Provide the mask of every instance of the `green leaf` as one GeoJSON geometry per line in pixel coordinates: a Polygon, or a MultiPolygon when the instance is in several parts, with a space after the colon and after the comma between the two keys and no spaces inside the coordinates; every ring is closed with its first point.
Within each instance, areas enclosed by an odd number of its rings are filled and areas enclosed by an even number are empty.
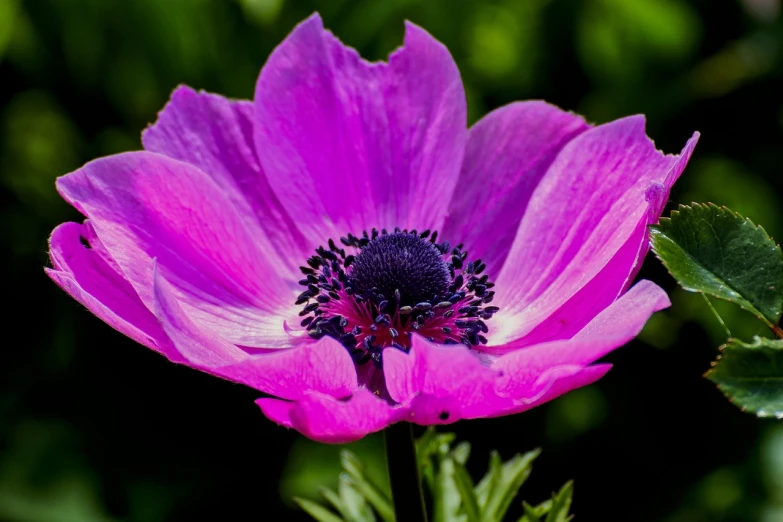
{"type": "Polygon", "coordinates": [[[461,498],[464,511],[467,517],[467,522],[481,522],[481,514],[474,490],[474,484],[469,474],[462,463],[454,459],[454,479],[461,498]]]}
{"type": "Polygon", "coordinates": [[[569,481],[553,496],[551,508],[545,521],[546,522],[567,522],[572,518],[569,514],[570,507],[572,502],[573,490],[573,481],[569,481]]]}
{"type": "Polygon", "coordinates": [[[344,473],[340,475],[338,488],[339,496],[329,490],[321,492],[322,496],[336,507],[338,511],[347,522],[375,522],[376,518],[366,499],[353,485],[352,480],[344,473]],[[335,501],[339,502],[339,508],[335,501]],[[333,494],[328,496],[329,491],[333,494]]]}
{"type": "Polygon", "coordinates": [[[298,506],[312,517],[319,522],[345,522],[344,520],[326,508],[317,503],[313,502],[309,500],[297,497],[294,497],[293,500],[298,506]]]}
{"type": "Polygon", "coordinates": [[[332,490],[328,488],[324,487],[319,490],[320,495],[338,512],[343,519],[349,520],[347,515],[348,511],[345,506],[342,499],[332,490]]]}
{"type": "Polygon", "coordinates": [[[670,218],[662,218],[659,225],[651,227],[651,239],[654,252],[684,289],[709,295],[732,302],[754,314],[771,328],[775,329],[783,311],[783,254],[780,248],[761,227],[724,207],[694,203],[690,206],[680,205],[678,211],[673,211],[670,218]]]}
{"type": "Polygon", "coordinates": [[[341,462],[350,480],[351,485],[370,503],[384,522],[396,522],[394,511],[391,501],[382,490],[379,486],[374,483],[365,475],[362,463],[350,451],[341,451],[341,462]]]}
{"type": "Polygon", "coordinates": [[[720,356],[705,376],[717,384],[718,388],[734,403],[742,409],[752,412],[761,417],[783,418],[783,340],[775,340],[756,337],[750,344],[731,338],[728,343],[722,347],[720,356]]]}
{"type": "Polygon", "coordinates": [[[496,485],[500,480],[502,463],[498,452],[493,450],[490,454],[490,458],[488,470],[484,476],[476,487],[476,494],[482,512],[486,510],[486,506],[489,498],[490,492],[494,490],[496,485]]]}
{"type": "Polygon", "coordinates": [[[548,509],[543,511],[543,512],[539,510],[525,502],[523,502],[523,507],[524,513],[517,522],[540,522],[541,517],[548,512],[548,509]]]}
{"type": "Polygon", "coordinates": [[[416,442],[416,451],[421,477],[423,482],[430,491],[435,491],[435,484],[436,462],[441,456],[446,454],[449,450],[450,446],[456,438],[455,433],[438,433],[431,426],[416,442]]]}
{"type": "Polygon", "coordinates": [[[453,459],[445,457],[441,457],[439,461],[435,476],[435,486],[433,490],[433,515],[434,522],[461,522],[460,507],[462,502],[460,492],[455,480],[455,463],[453,459]]]}
{"type": "Polygon", "coordinates": [[[524,516],[518,522],[540,522],[541,517],[548,514],[551,510],[553,504],[552,499],[548,499],[537,505],[533,506],[523,501],[524,516]]]}
{"type": "MultiPolygon", "coordinates": [[[[483,506],[482,522],[491,522],[503,519],[522,485],[530,475],[532,471],[532,463],[540,455],[540,448],[522,455],[518,454],[494,470],[489,470],[496,475],[495,481],[491,481],[486,501],[483,506]]],[[[479,491],[483,489],[480,483],[479,491]]]]}

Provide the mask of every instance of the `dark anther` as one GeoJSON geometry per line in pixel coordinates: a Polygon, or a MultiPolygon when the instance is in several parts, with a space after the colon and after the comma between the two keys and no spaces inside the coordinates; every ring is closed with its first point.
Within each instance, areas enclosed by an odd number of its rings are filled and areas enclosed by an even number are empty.
{"type": "Polygon", "coordinates": [[[370,296],[374,287],[378,293],[387,296],[396,296],[395,290],[399,290],[401,306],[411,306],[445,294],[451,281],[448,268],[436,246],[420,237],[409,233],[396,232],[389,235],[381,235],[366,244],[355,258],[349,278],[355,293],[370,296]]]}
{"type": "MultiPolygon", "coordinates": [[[[316,340],[328,335],[343,344],[354,362],[360,365],[371,361],[381,369],[383,348],[391,346],[407,352],[410,348],[414,331],[424,334],[429,341],[452,345],[461,343],[471,348],[487,343],[488,326],[484,321],[490,319],[499,309],[495,306],[486,306],[494,297],[493,284],[483,272],[487,265],[480,259],[468,262],[468,253],[460,243],[452,248],[448,241],[437,242],[438,232],[395,229],[392,234],[385,229],[370,229],[357,236],[350,233],[336,241],[329,239],[326,247],[320,246],[300,270],[305,277],[298,282],[307,289],[297,296],[297,305],[305,305],[299,315],[302,319],[300,325],[316,340]],[[340,244],[355,250],[348,256],[340,244]]],[[[440,416],[443,421],[449,418],[449,413],[444,411],[440,416]]]]}

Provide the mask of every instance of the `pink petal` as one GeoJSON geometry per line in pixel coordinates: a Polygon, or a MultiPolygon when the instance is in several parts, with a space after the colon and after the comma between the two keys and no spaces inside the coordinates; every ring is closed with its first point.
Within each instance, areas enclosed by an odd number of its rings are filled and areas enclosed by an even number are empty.
{"type": "Polygon", "coordinates": [[[180,86],[172,94],[171,100],[158,116],[158,121],[143,132],[142,140],[146,150],[159,153],[192,164],[208,175],[226,196],[251,233],[259,227],[265,232],[273,249],[266,251],[271,263],[280,268],[280,274],[295,280],[299,272],[297,268],[316,245],[308,245],[293,221],[278,201],[260,167],[253,142],[253,123],[254,111],[252,103],[247,101],[232,101],[218,95],[197,92],[186,86],[180,86]]]}
{"type": "Polygon", "coordinates": [[[106,259],[107,255],[103,246],[87,225],[69,222],[59,225],[53,232],[50,239],[50,255],[55,269],[46,269],[46,273],[64,290],[101,319],[115,329],[134,340],[164,355],[176,363],[183,359],[174,349],[165,333],[151,312],[145,307],[132,287],[123,277],[106,259]]]}
{"type": "MultiPolygon", "coordinates": [[[[646,251],[646,225],[660,213],[662,197],[685,166],[698,135],[687,144],[681,156],[663,156],[644,133],[643,117],[631,117],[594,128],[578,136],[563,149],[533,194],[504,267],[497,279],[497,302],[502,312],[496,316],[505,327],[493,332],[493,344],[499,345],[526,336],[560,309],[559,317],[549,324],[556,329],[560,317],[574,322],[562,335],[575,331],[622,292],[638,268],[638,262],[646,251]],[[597,277],[592,288],[601,290],[592,300],[584,293],[564,312],[562,307],[597,277]],[[650,202],[651,187],[657,187],[657,193],[650,202]],[[620,260],[604,271],[613,259],[620,260]]],[[[527,344],[553,337],[548,330],[539,330],[527,344]]]]}
{"type": "Polygon", "coordinates": [[[186,314],[178,302],[169,284],[157,273],[155,279],[156,315],[177,349],[191,366],[224,378],[247,385],[271,395],[288,399],[300,399],[306,391],[311,390],[336,397],[350,396],[357,388],[357,377],[352,360],[345,348],[332,338],[326,337],[316,342],[305,342],[295,348],[265,353],[250,354],[226,341],[213,332],[199,328],[186,314]]]}
{"type": "Polygon", "coordinates": [[[248,346],[289,347],[293,341],[283,328],[284,320],[297,312],[292,302],[296,291],[280,277],[266,254],[272,247],[260,230],[249,231],[246,224],[234,210],[230,199],[205,173],[190,165],[148,151],[116,155],[94,161],[73,173],[58,179],[57,186],[62,196],[90,219],[97,234],[147,308],[153,309],[153,258],[166,279],[172,282],[179,300],[195,320],[232,342],[248,346]]]}
{"type": "Polygon", "coordinates": [[[322,243],[326,238],[376,227],[438,228],[442,223],[457,180],[466,142],[466,103],[458,70],[446,48],[414,24],[406,24],[405,46],[391,55],[388,64],[365,62],[355,50],[343,46],[330,32],[325,31],[317,14],[298,26],[271,55],[258,80],[255,97],[256,118],[255,139],[260,162],[276,195],[308,239],[322,243]]]}
{"type": "Polygon", "coordinates": [[[494,417],[520,413],[554,399],[570,391],[592,384],[604,376],[611,368],[611,364],[598,364],[584,367],[573,365],[560,366],[549,369],[540,376],[534,387],[536,393],[526,392],[515,397],[511,397],[513,405],[509,407],[496,399],[495,404],[490,401],[487,409],[476,411],[476,417],[494,417]],[[496,404],[503,404],[502,408],[492,408],[496,404]]]}
{"type": "Polygon", "coordinates": [[[364,388],[360,388],[350,399],[340,400],[315,392],[307,392],[299,401],[291,403],[272,399],[260,399],[256,401],[266,416],[278,424],[295,429],[313,440],[328,443],[345,443],[357,440],[372,432],[378,431],[398,421],[405,412],[401,409],[393,407],[364,388]]]}
{"type": "Polygon", "coordinates": [[[541,101],[516,102],[491,112],[470,129],[464,160],[458,183],[459,190],[455,191],[443,230],[442,237],[455,243],[464,243],[473,259],[480,258],[486,263],[490,274],[498,274],[514,239],[521,218],[533,191],[563,146],[575,137],[589,128],[582,118],[541,101]]]}
{"type": "Polygon", "coordinates": [[[513,396],[533,395],[537,393],[535,385],[541,375],[549,369],[560,366],[586,366],[633,339],[641,330],[646,322],[653,313],[670,305],[668,297],[662,289],[650,281],[643,280],[630,289],[627,293],[600,313],[572,339],[553,341],[517,349],[513,344],[503,348],[513,350],[492,362],[492,368],[503,373],[503,380],[498,389],[503,394],[513,396]]]}
{"type": "Polygon", "coordinates": [[[499,372],[482,364],[476,355],[463,345],[442,345],[431,343],[417,335],[413,339],[409,354],[393,348],[384,350],[383,357],[387,388],[392,398],[410,411],[408,421],[424,425],[450,423],[460,419],[470,417],[473,410],[493,396],[494,383],[499,377],[499,372]]]}
{"type": "Polygon", "coordinates": [[[649,281],[642,281],[616,302],[601,313],[572,339],[556,341],[518,349],[513,346],[503,347],[511,351],[498,358],[484,356],[461,345],[437,345],[415,336],[409,353],[386,348],[383,357],[387,388],[391,397],[407,412],[404,419],[424,425],[449,423],[461,419],[505,415],[525,410],[552,399],[570,390],[594,382],[609,370],[609,365],[588,366],[610,351],[621,346],[637,335],[651,314],[669,304],[665,292],[649,281]]]}

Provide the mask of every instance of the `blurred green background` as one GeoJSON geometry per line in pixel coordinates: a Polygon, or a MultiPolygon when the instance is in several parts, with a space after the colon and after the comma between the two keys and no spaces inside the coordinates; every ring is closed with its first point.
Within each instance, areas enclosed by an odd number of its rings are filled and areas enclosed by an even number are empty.
{"type": "MultiPolygon", "coordinates": [[[[516,99],[543,98],[599,123],[632,113],[647,113],[649,133],[666,152],[677,152],[694,129],[703,132],[697,152],[671,199],[676,202],[707,201],[725,204],[763,224],[775,238],[783,232],[783,23],[780,0],[322,0],[0,0],[0,242],[3,248],[4,346],[0,352],[0,520],[18,522],[245,520],[307,520],[287,502],[292,494],[313,496],[318,483],[336,482],[337,447],[316,445],[265,420],[254,405],[255,392],[169,363],[110,329],[55,287],[44,275],[48,234],[58,222],[80,219],[55,193],[53,179],[95,157],[140,148],[139,136],[179,82],[233,97],[251,98],[257,73],[271,50],[297,22],[318,9],[330,29],[369,58],[380,59],[401,42],[404,18],[422,25],[450,48],[463,74],[472,122],[488,111],[516,99]]],[[[655,316],[639,340],[609,356],[616,368],[601,382],[520,416],[458,423],[453,430],[474,444],[473,474],[483,473],[489,449],[497,448],[504,457],[541,445],[544,451],[523,494],[531,503],[541,501],[568,479],[575,478],[575,511],[581,521],[783,521],[783,424],[755,419],[736,410],[702,375],[725,335],[700,298],[677,290],[657,261],[649,257],[641,274],[670,289],[675,307],[655,316]]],[[[735,336],[762,333],[758,325],[733,309],[719,307],[735,336]]],[[[383,458],[378,437],[369,437],[354,447],[382,475],[383,458]]]]}

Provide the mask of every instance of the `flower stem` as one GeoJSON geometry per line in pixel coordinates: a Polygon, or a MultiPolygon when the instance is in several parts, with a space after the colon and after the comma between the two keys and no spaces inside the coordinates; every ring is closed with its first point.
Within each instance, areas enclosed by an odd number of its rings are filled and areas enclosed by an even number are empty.
{"type": "Polygon", "coordinates": [[[397,522],[427,522],[426,509],[419,475],[418,464],[416,456],[412,425],[407,422],[399,422],[386,428],[384,435],[394,510],[397,522]]]}

